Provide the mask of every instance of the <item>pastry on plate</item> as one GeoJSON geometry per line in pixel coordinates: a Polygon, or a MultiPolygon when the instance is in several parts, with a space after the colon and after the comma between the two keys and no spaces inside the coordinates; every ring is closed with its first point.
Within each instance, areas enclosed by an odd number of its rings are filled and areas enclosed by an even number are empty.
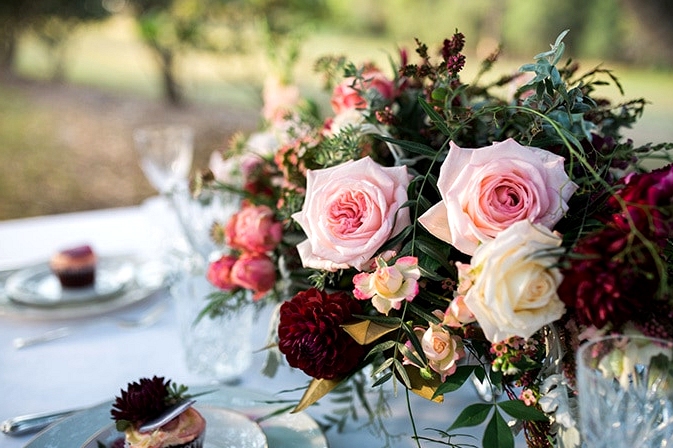
{"type": "Polygon", "coordinates": [[[94,286],[97,262],[97,257],[90,245],[82,245],[59,251],[51,257],[49,265],[52,272],[58,279],[63,288],[81,288],[94,286]]]}
{"type": "Polygon", "coordinates": [[[122,390],[120,396],[116,397],[111,414],[116,423],[117,430],[124,432],[125,448],[202,448],[205,436],[206,422],[202,415],[191,406],[168,422],[157,428],[144,432],[141,427],[163,415],[177,404],[184,402],[191,397],[187,394],[187,388],[183,386],[177,386],[169,380],[165,381],[163,377],[154,376],[153,378],[142,378],[137,382],[129,383],[126,390],[122,390]]]}

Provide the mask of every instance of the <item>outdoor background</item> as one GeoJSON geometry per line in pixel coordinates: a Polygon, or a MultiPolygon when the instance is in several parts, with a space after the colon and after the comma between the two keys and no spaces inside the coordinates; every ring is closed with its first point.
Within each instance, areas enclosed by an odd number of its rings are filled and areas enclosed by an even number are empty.
{"type": "Polygon", "coordinates": [[[196,131],[195,169],[205,167],[210,153],[225,145],[235,132],[250,132],[259,124],[260,92],[265,78],[271,74],[283,75],[323,103],[328,97],[312,64],[322,55],[343,55],[357,63],[372,60],[393,76],[390,60],[398,62],[398,48],[406,48],[412,56],[417,37],[434,50],[457,30],[466,35],[468,59],[463,79],[467,83],[481,60],[501,43],[502,53],[494,74],[512,71],[547,49],[561,31],[569,29],[566,54],[588,71],[598,65],[611,69],[625,88],[624,96],[612,85],[599,93],[617,102],[643,97],[650,102],[638,126],[628,133],[638,143],[673,141],[673,30],[668,0],[565,0],[557,2],[534,0],[33,0],[3,0],[0,6],[0,220],[137,204],[155,193],[142,174],[132,149],[131,130],[145,124],[168,122],[192,124],[196,131]]]}

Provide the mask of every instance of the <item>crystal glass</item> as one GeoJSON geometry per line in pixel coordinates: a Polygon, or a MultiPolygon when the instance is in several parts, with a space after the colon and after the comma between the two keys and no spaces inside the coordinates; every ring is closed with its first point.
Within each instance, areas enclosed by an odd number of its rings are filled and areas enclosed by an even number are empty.
{"type": "Polygon", "coordinates": [[[232,384],[238,382],[241,375],[251,366],[253,349],[252,338],[254,310],[252,306],[244,306],[234,312],[215,317],[204,316],[199,319],[199,315],[208,303],[207,296],[218,290],[209,283],[203,273],[197,274],[193,273],[183,275],[175,281],[170,290],[175,302],[185,361],[189,370],[205,379],[221,383],[232,384]]]}
{"type": "Polygon", "coordinates": [[[193,159],[194,133],[191,127],[184,125],[154,125],[136,129],[133,134],[135,148],[139,157],[142,170],[150,183],[162,194],[168,194],[178,187],[187,183],[193,159]]]}
{"type": "Polygon", "coordinates": [[[673,342],[640,336],[613,335],[585,343],[577,352],[577,381],[581,436],[585,447],[627,448],[663,447],[673,445],[673,342]]]}

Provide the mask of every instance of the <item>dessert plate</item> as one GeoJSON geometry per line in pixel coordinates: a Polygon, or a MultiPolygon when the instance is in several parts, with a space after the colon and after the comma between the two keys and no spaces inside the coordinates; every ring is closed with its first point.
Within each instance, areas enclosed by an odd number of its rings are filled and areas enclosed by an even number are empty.
{"type": "Polygon", "coordinates": [[[104,314],[142,301],[165,286],[169,277],[160,263],[127,256],[116,257],[101,258],[95,287],[85,289],[78,291],[61,288],[55,276],[49,272],[48,265],[44,263],[19,270],[9,276],[3,288],[0,286],[0,315],[42,320],[55,320],[87,317],[104,314]]]}
{"type": "MultiPolygon", "coordinates": [[[[257,421],[266,438],[268,448],[328,448],[327,440],[316,422],[307,414],[302,412],[294,414],[284,413],[273,413],[284,406],[275,398],[263,393],[237,387],[224,387],[216,389],[209,387],[189,387],[190,393],[199,394],[195,408],[204,411],[204,417],[227,418],[220,414],[232,410],[242,414],[253,421],[257,421]]],[[[113,405],[111,401],[67,417],[42,431],[26,444],[24,448],[43,448],[64,447],[99,448],[94,439],[104,437],[108,431],[115,431],[111,424],[110,410],[113,405]]],[[[205,448],[220,448],[215,437],[209,439],[212,430],[216,435],[215,424],[207,424],[205,448]]],[[[110,435],[113,441],[115,436],[110,435]]]]}
{"type": "Polygon", "coordinates": [[[51,271],[48,263],[43,263],[20,270],[8,278],[5,286],[5,290],[10,299],[24,305],[43,306],[61,306],[76,305],[85,302],[106,300],[120,294],[133,278],[133,265],[130,261],[119,258],[101,258],[98,263],[95,282],[91,287],[75,288],[62,288],[58,279],[51,271]]]}
{"type": "MultiPolygon", "coordinates": [[[[263,431],[259,425],[241,413],[226,409],[208,406],[194,406],[206,420],[206,427],[204,448],[268,448],[267,439],[263,431]]],[[[123,434],[116,430],[114,424],[110,424],[97,433],[83,444],[81,448],[111,448],[124,445],[119,443],[119,439],[123,439],[123,434]]]]}

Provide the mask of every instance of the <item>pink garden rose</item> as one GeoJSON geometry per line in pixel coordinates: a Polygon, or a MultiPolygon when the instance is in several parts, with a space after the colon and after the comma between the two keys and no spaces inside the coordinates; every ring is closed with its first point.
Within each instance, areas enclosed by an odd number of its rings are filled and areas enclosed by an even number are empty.
{"type": "Polygon", "coordinates": [[[411,301],[418,294],[419,288],[417,280],[421,277],[417,258],[408,256],[398,259],[393,266],[388,266],[383,259],[377,257],[377,269],[372,273],[359,273],[353,279],[355,288],[353,292],[356,298],[362,300],[372,300],[372,305],[381,313],[387,315],[391,309],[399,310],[404,300],[411,301]]]}
{"type": "Polygon", "coordinates": [[[335,87],[332,94],[331,103],[334,113],[338,115],[349,109],[363,109],[367,107],[367,102],[363,96],[364,91],[370,89],[376,89],[377,93],[386,99],[391,100],[395,95],[395,86],[392,80],[388,79],[379,69],[372,67],[364,71],[362,78],[362,82],[353,78],[347,78],[335,87]]]}
{"type": "Polygon", "coordinates": [[[408,208],[400,208],[407,200],[407,189],[410,179],[405,166],[393,167],[383,167],[368,157],[356,161],[351,160],[337,166],[318,170],[308,170],[306,196],[302,210],[292,215],[305,232],[307,238],[297,246],[304,267],[334,271],[351,267],[361,270],[367,267],[372,258],[386,241],[410,224],[408,208]]]}
{"type": "Polygon", "coordinates": [[[282,223],[275,220],[273,212],[269,207],[264,205],[256,206],[248,205],[243,208],[230,219],[225,229],[226,239],[227,244],[232,248],[248,252],[257,253],[265,253],[274,250],[282,239],[282,223]]]}
{"type": "Polygon", "coordinates": [[[512,139],[474,150],[461,148],[452,142],[448,156],[441,167],[437,184],[443,200],[434,206],[418,219],[429,232],[466,254],[472,255],[479,244],[493,239],[498,233],[519,221],[526,220],[552,229],[568,210],[567,202],[578,187],[569,179],[564,169],[563,158],[543,149],[522,146],[512,139]]]}
{"type": "Polygon", "coordinates": [[[259,254],[243,253],[231,268],[231,281],[240,287],[254,291],[253,300],[258,300],[264,296],[268,291],[272,289],[276,281],[276,267],[272,260],[267,256],[263,254],[259,254]]]}
{"type": "Polygon", "coordinates": [[[206,274],[207,280],[216,287],[223,290],[229,291],[237,288],[238,286],[231,278],[231,270],[237,259],[235,256],[226,255],[210,263],[206,274]]]}

